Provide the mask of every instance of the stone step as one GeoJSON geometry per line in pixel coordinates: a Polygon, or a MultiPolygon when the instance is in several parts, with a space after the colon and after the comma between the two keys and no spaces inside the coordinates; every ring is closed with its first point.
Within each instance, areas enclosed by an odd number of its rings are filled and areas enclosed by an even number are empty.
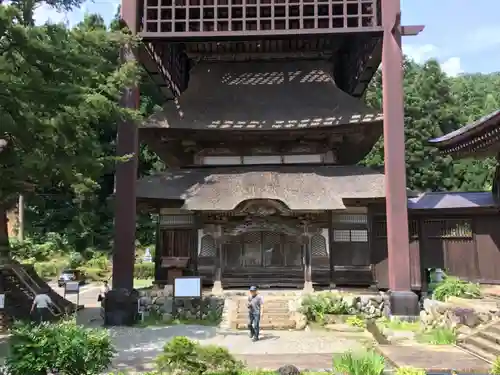
{"type": "MultiPolygon", "coordinates": [[[[294,329],[296,325],[297,324],[293,321],[289,320],[285,321],[275,322],[261,322],[260,327],[261,330],[285,330],[294,329]]],[[[248,330],[248,323],[236,322],[236,329],[243,330],[248,330]]]]}
{"type": "MultiPolygon", "coordinates": [[[[263,317],[264,318],[260,321],[276,321],[289,320],[291,316],[287,315],[275,316],[270,316],[265,314],[263,317]]],[[[249,320],[248,316],[244,315],[241,315],[234,317],[234,321],[238,321],[245,322],[249,320]]]]}
{"type": "Polygon", "coordinates": [[[467,338],[466,343],[481,349],[483,351],[491,354],[495,356],[495,357],[500,355],[500,346],[498,346],[493,340],[493,342],[489,340],[479,336],[472,336],[472,337],[467,338]]]}
{"type": "Polygon", "coordinates": [[[497,357],[493,354],[489,353],[476,346],[468,341],[467,343],[462,343],[458,346],[484,359],[490,362],[494,362],[496,358],[497,357]]]}
{"type": "Polygon", "coordinates": [[[477,334],[478,336],[483,338],[493,343],[493,344],[500,345],[500,332],[496,332],[488,329],[488,330],[483,331],[479,331],[477,334]]]}
{"type": "Polygon", "coordinates": [[[500,336],[500,325],[498,324],[493,324],[487,328],[488,332],[490,332],[500,336]]]}
{"type": "MultiPolygon", "coordinates": [[[[280,313],[284,312],[287,313],[289,312],[289,308],[280,308],[264,306],[264,311],[269,312],[276,312],[280,313]]],[[[236,311],[244,313],[248,313],[248,309],[245,305],[245,307],[236,308],[238,309],[236,311]]]]}

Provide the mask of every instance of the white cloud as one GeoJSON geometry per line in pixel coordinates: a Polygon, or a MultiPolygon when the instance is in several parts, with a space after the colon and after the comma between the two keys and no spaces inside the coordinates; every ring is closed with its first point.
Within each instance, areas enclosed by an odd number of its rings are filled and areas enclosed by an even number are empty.
{"type": "Polygon", "coordinates": [[[423,63],[431,58],[435,57],[440,49],[436,46],[431,44],[418,45],[410,44],[403,44],[403,53],[418,63],[423,63]]]}
{"type": "Polygon", "coordinates": [[[34,15],[35,22],[40,25],[48,21],[53,23],[66,22],[68,21],[68,13],[58,12],[50,6],[44,4],[36,8],[34,15]]]}
{"type": "Polygon", "coordinates": [[[450,58],[449,58],[445,61],[441,63],[441,67],[444,72],[450,76],[454,77],[464,72],[464,71],[461,65],[461,61],[459,57],[452,57],[450,58]]]}
{"type": "Polygon", "coordinates": [[[119,4],[119,0],[109,0],[97,2],[90,0],[84,2],[80,8],[67,13],[58,12],[45,4],[37,8],[35,12],[35,19],[37,24],[42,24],[48,21],[55,23],[60,22],[64,22],[70,25],[74,25],[81,21],[86,13],[96,13],[101,15],[107,23],[113,18],[116,13],[117,8],[119,4]]]}
{"type": "MultiPolygon", "coordinates": [[[[417,45],[411,44],[412,45],[405,44],[407,45],[403,45],[403,52],[409,57],[419,64],[423,63],[432,58],[435,58],[439,60],[442,51],[436,46],[432,44],[417,45]]],[[[441,67],[444,72],[450,76],[456,76],[464,72],[464,71],[461,65],[461,61],[460,57],[454,56],[455,57],[450,57],[440,63],[441,67]]]]}

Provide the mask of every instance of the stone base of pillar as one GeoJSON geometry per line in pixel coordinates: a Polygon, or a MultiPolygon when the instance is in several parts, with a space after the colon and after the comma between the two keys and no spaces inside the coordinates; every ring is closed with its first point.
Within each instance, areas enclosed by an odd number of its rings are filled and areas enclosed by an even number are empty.
{"type": "Polygon", "coordinates": [[[303,293],[313,293],[314,291],[313,283],[311,281],[307,282],[307,280],[304,284],[303,293]]]}
{"type": "Polygon", "coordinates": [[[330,291],[335,290],[336,288],[336,284],[334,282],[330,282],[329,287],[330,291]]]}
{"type": "Polygon", "coordinates": [[[211,293],[215,295],[219,295],[223,294],[223,289],[221,281],[215,281],[213,286],[212,291],[211,293]]]}
{"type": "Polygon", "coordinates": [[[390,311],[390,316],[397,316],[402,318],[406,317],[410,319],[420,315],[420,311],[419,300],[417,295],[411,291],[389,291],[390,311]]]}

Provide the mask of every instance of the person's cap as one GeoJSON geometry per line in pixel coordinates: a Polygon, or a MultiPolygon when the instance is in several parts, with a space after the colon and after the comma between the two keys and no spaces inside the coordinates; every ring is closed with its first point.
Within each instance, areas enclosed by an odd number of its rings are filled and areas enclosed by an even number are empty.
{"type": "Polygon", "coordinates": [[[251,286],[249,290],[252,291],[256,291],[257,289],[257,287],[255,286],[251,286]]]}

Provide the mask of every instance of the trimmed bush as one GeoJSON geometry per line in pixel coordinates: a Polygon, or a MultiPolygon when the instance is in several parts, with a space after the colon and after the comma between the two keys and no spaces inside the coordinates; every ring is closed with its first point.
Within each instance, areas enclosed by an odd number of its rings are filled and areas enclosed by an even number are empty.
{"type": "Polygon", "coordinates": [[[232,356],[227,349],[213,345],[204,346],[192,341],[185,337],[177,336],[163,347],[163,353],[156,358],[157,371],[160,373],[187,374],[200,375],[207,374],[230,375],[238,375],[243,369],[243,364],[232,356]]]}
{"type": "Polygon", "coordinates": [[[463,298],[476,299],[481,297],[481,292],[479,284],[469,282],[461,280],[455,277],[450,277],[446,276],[442,282],[438,283],[435,289],[434,288],[433,298],[439,301],[446,301],[450,297],[456,297],[463,298]]]}
{"type": "Polygon", "coordinates": [[[155,270],[155,264],[153,263],[136,263],[134,269],[134,277],[137,279],[149,279],[154,278],[155,270]]]}
{"type": "Polygon", "coordinates": [[[6,360],[6,366],[10,375],[46,375],[52,369],[57,369],[59,373],[69,375],[92,375],[101,373],[108,368],[111,363],[114,353],[114,349],[107,331],[95,329],[88,329],[78,325],[72,320],[52,324],[46,323],[39,325],[17,323],[13,328],[10,343],[10,351],[6,360]]]}
{"type": "Polygon", "coordinates": [[[107,272],[109,271],[98,268],[91,268],[87,267],[83,266],[85,267],[79,267],[79,270],[83,272],[85,276],[88,281],[101,281],[108,280],[110,276],[110,272],[107,272]]]}
{"type": "Polygon", "coordinates": [[[346,315],[349,311],[349,307],[346,302],[341,298],[343,297],[329,292],[325,293],[321,293],[310,295],[308,295],[302,300],[301,311],[306,316],[309,321],[314,321],[322,323],[324,320],[324,316],[328,314],[334,315],[346,315]]]}

